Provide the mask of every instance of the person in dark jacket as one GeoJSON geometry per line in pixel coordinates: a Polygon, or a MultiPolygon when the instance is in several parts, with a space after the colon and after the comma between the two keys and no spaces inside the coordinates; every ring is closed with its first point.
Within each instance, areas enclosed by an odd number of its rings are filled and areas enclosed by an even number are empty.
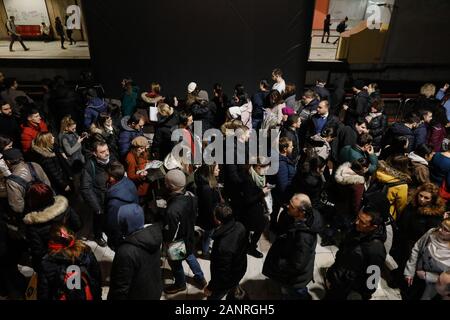
{"type": "Polygon", "coordinates": [[[296,164],[299,159],[300,155],[300,149],[299,132],[298,132],[301,125],[301,118],[297,115],[292,115],[288,117],[288,118],[283,127],[281,128],[280,137],[281,138],[285,137],[292,141],[293,147],[292,153],[288,157],[296,164]]]}
{"type": "Polygon", "coordinates": [[[49,240],[49,231],[53,225],[66,225],[71,231],[78,232],[81,228],[81,221],[79,217],[69,205],[67,198],[60,196],[54,196],[53,191],[50,187],[42,183],[34,183],[27,192],[25,200],[26,206],[26,214],[23,220],[26,226],[26,233],[30,248],[33,261],[33,265],[36,270],[39,266],[42,258],[47,252],[47,244],[49,240]]]}
{"type": "Polygon", "coordinates": [[[171,138],[172,128],[177,126],[179,122],[178,114],[173,108],[166,104],[159,104],[158,107],[159,118],[156,126],[155,131],[154,137],[152,143],[151,150],[154,159],[160,160],[164,160],[165,158],[172,150],[173,142],[172,144],[171,138]]]}
{"type": "Polygon", "coordinates": [[[331,20],[331,15],[329,14],[327,14],[325,19],[323,23],[323,33],[321,43],[324,43],[325,34],[327,34],[326,44],[327,43],[329,43],[330,31],[330,26],[332,25],[331,20]]]}
{"type": "Polygon", "coordinates": [[[213,234],[214,243],[212,248],[210,269],[211,273],[211,279],[208,285],[204,290],[205,294],[209,300],[220,300],[226,295],[233,295],[241,280],[245,274],[247,269],[247,252],[248,240],[244,226],[239,222],[235,221],[231,208],[224,204],[219,204],[214,211],[214,216],[217,226],[213,234]]]}
{"type": "Polygon", "coordinates": [[[305,124],[306,128],[306,135],[304,139],[310,138],[312,136],[316,134],[321,133],[328,127],[335,127],[337,128],[341,125],[339,120],[336,116],[329,114],[329,102],[325,100],[319,103],[316,110],[317,112],[313,115],[311,117],[305,124]]]}
{"type": "Polygon", "coordinates": [[[7,136],[11,138],[13,142],[13,145],[16,149],[21,147],[20,143],[21,139],[21,130],[17,119],[13,116],[13,112],[11,106],[3,100],[0,100],[0,133],[7,136]]]}
{"type": "MultiPolygon", "coordinates": [[[[198,206],[196,197],[190,193],[185,193],[184,189],[186,185],[186,175],[180,170],[175,169],[168,172],[165,177],[165,184],[170,194],[167,204],[165,216],[163,232],[164,242],[169,243],[175,241],[183,240],[186,247],[186,261],[194,274],[194,279],[200,289],[204,289],[207,284],[202,270],[194,254],[194,243],[195,239],[194,232],[198,206]]],[[[169,260],[169,264],[175,279],[175,283],[164,288],[165,293],[172,294],[186,290],[186,281],[182,263],[183,260],[169,260]]]]}
{"type": "Polygon", "coordinates": [[[331,100],[331,96],[329,90],[325,87],[327,83],[325,80],[321,79],[320,79],[316,81],[316,84],[314,88],[313,89],[315,93],[319,96],[321,101],[326,100],[331,103],[330,100],[331,100]]]}
{"type": "Polygon", "coordinates": [[[86,285],[89,286],[90,292],[82,292],[83,297],[78,297],[79,299],[90,300],[101,300],[102,291],[101,284],[101,272],[100,267],[95,256],[88,245],[77,239],[72,231],[63,226],[56,225],[49,231],[48,253],[43,257],[38,273],[37,300],[70,300],[70,291],[67,282],[63,280],[69,266],[79,266],[82,273],[82,283],[86,278],[86,285]]]}
{"type": "Polygon", "coordinates": [[[257,250],[257,244],[265,228],[267,221],[265,214],[266,208],[265,197],[270,191],[266,184],[266,178],[264,172],[267,166],[260,163],[250,166],[248,170],[244,172],[243,183],[241,187],[243,204],[242,210],[239,216],[239,220],[246,228],[249,238],[252,231],[248,253],[248,254],[258,258],[262,258],[263,254],[257,250]]]}
{"type": "Polygon", "coordinates": [[[388,123],[386,115],[383,113],[384,107],[384,103],[380,100],[374,100],[371,105],[371,112],[367,115],[365,119],[368,123],[367,128],[369,130],[369,134],[374,138],[372,143],[375,152],[380,152],[382,145],[382,138],[388,127],[388,123]]]}
{"type": "Polygon", "coordinates": [[[302,120],[302,121],[306,120],[313,114],[317,111],[317,107],[320,101],[318,95],[312,90],[306,90],[303,95],[301,103],[302,105],[298,111],[297,112],[300,116],[302,120]]]}
{"type": "Polygon", "coordinates": [[[358,118],[353,126],[347,126],[341,125],[337,130],[337,137],[335,147],[336,151],[338,156],[340,150],[344,147],[349,145],[351,146],[357,143],[358,136],[369,132],[369,128],[368,130],[369,125],[365,118],[358,118]]]}
{"type": "Polygon", "coordinates": [[[381,93],[379,89],[379,87],[377,83],[370,83],[367,87],[367,91],[369,95],[369,105],[372,106],[372,104],[376,101],[381,101],[381,93]]]}
{"type": "Polygon", "coordinates": [[[56,17],[55,20],[55,29],[57,34],[59,35],[61,43],[61,49],[66,49],[68,48],[64,47],[65,38],[65,34],[64,27],[60,18],[61,17],[56,17]]]}
{"type": "Polygon", "coordinates": [[[390,145],[396,136],[404,136],[409,140],[406,152],[408,153],[414,150],[415,142],[415,136],[413,130],[417,127],[420,122],[420,118],[415,114],[412,113],[405,116],[403,122],[397,122],[392,125],[387,131],[385,135],[385,140],[383,143],[383,147],[390,145]]]}
{"type": "Polygon", "coordinates": [[[118,143],[119,135],[119,129],[113,124],[113,120],[111,114],[107,112],[103,112],[98,115],[96,122],[90,126],[89,131],[91,135],[100,135],[104,139],[108,146],[110,152],[115,158],[119,159],[119,147],[118,143]]]}
{"type": "Polygon", "coordinates": [[[374,150],[372,144],[373,138],[368,134],[363,134],[357,138],[357,144],[350,146],[346,146],[342,148],[339,154],[339,161],[341,164],[347,162],[352,162],[355,160],[362,158],[366,158],[369,160],[370,164],[368,171],[369,174],[373,174],[376,171],[378,162],[377,156],[374,154],[374,150]]]}
{"type": "Polygon", "coordinates": [[[195,173],[195,182],[197,186],[197,191],[199,211],[196,225],[200,226],[204,231],[202,238],[202,254],[203,258],[208,259],[209,255],[211,236],[215,227],[214,216],[214,208],[223,200],[219,189],[217,180],[220,172],[219,165],[209,165],[203,164],[195,173]]]}
{"type": "Polygon", "coordinates": [[[432,145],[435,152],[441,151],[443,141],[447,135],[446,129],[449,124],[449,120],[447,119],[446,112],[445,108],[443,106],[439,106],[434,109],[433,115],[433,119],[431,120],[428,132],[428,144],[432,145]]]}
{"type": "Polygon", "coordinates": [[[111,163],[110,167],[108,169],[108,184],[109,186],[106,195],[106,215],[105,232],[107,236],[107,243],[110,248],[115,251],[119,244],[121,239],[120,227],[118,221],[118,213],[121,206],[128,204],[139,204],[139,199],[136,187],[134,183],[130,179],[125,176],[125,170],[123,166],[120,162],[115,161],[111,163]]]}
{"type": "Polygon", "coordinates": [[[304,194],[296,194],[290,201],[287,212],[283,217],[286,219],[286,223],[282,223],[279,228],[279,234],[269,250],[263,266],[263,274],[281,284],[281,291],[284,299],[312,300],[307,288],[308,283],[313,280],[313,276],[315,256],[315,251],[317,243],[317,236],[320,226],[319,214],[315,213],[309,197],[304,194]]]}
{"type": "Polygon", "coordinates": [[[209,101],[208,93],[204,90],[200,90],[198,94],[195,102],[191,105],[190,109],[193,116],[194,121],[201,121],[202,125],[202,133],[209,129],[213,127],[214,123],[215,115],[216,111],[216,107],[214,103],[209,101]]]}
{"type": "Polygon", "coordinates": [[[84,112],[84,129],[90,129],[91,125],[97,121],[99,114],[107,111],[108,106],[103,99],[98,97],[95,89],[91,88],[87,90],[87,104],[86,108],[84,112]]]}
{"type": "Polygon", "coordinates": [[[416,128],[414,130],[414,143],[413,150],[417,150],[416,149],[419,145],[426,144],[429,136],[429,127],[433,117],[433,113],[427,110],[422,110],[420,113],[420,121],[416,128]]]}
{"type": "Polygon", "coordinates": [[[107,189],[108,173],[107,171],[111,162],[109,151],[107,144],[103,141],[96,141],[93,146],[93,156],[91,159],[87,160],[81,174],[81,180],[80,191],[83,198],[89,207],[94,218],[93,221],[93,229],[95,241],[104,248],[107,244],[102,235],[104,225],[105,201],[107,189]]]}
{"type": "Polygon", "coordinates": [[[386,160],[394,157],[399,155],[403,155],[407,154],[407,151],[409,147],[409,141],[408,137],[404,136],[395,136],[392,140],[390,144],[383,148],[379,156],[379,160],[386,160]]]}
{"type": "Polygon", "coordinates": [[[267,80],[261,80],[259,84],[259,91],[254,94],[251,99],[253,107],[252,114],[252,128],[256,130],[260,129],[264,114],[264,110],[268,105],[267,97],[268,97],[270,90],[270,86],[267,80]]]}
{"type": "Polygon", "coordinates": [[[60,159],[55,151],[55,137],[49,132],[44,133],[39,133],[37,137],[33,140],[29,157],[32,161],[41,165],[41,166],[47,174],[53,188],[58,194],[66,194],[71,191],[70,172],[65,171],[60,159]]]}
{"type": "Polygon", "coordinates": [[[358,117],[363,117],[363,118],[367,116],[369,112],[369,95],[365,87],[364,82],[360,80],[356,80],[352,88],[354,95],[349,107],[345,103],[342,108],[346,111],[345,120],[345,125],[353,125],[358,117]]]}
{"type": "Polygon", "coordinates": [[[137,204],[127,204],[120,207],[118,214],[118,222],[121,228],[121,232],[124,238],[121,242],[116,251],[113,262],[111,272],[111,281],[108,296],[108,300],[159,300],[162,293],[162,281],[160,263],[160,249],[162,242],[162,234],[160,225],[157,224],[144,227],[144,213],[142,208],[137,204]]]}
{"type": "Polygon", "coordinates": [[[143,115],[138,113],[136,113],[131,116],[126,116],[122,118],[121,123],[122,127],[119,136],[119,153],[121,158],[124,158],[130,150],[132,140],[138,136],[143,136],[143,132],[142,129],[144,125],[145,121],[143,115]]]}
{"type": "Polygon", "coordinates": [[[360,294],[363,300],[369,300],[377,287],[377,283],[369,288],[367,284],[368,279],[371,274],[367,272],[369,266],[378,267],[380,271],[386,260],[386,251],[384,246],[384,242],[386,238],[386,230],[382,216],[376,207],[372,206],[362,208],[358,215],[353,229],[344,240],[339,247],[334,264],[327,270],[326,281],[327,292],[325,298],[329,300],[346,300],[349,294],[352,290],[360,294]]]}

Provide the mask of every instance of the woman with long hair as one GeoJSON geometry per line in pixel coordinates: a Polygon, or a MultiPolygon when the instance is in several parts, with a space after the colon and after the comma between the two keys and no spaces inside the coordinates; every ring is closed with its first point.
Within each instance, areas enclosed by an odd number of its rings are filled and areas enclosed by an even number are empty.
{"type": "Polygon", "coordinates": [[[76,173],[80,172],[82,167],[85,162],[84,156],[82,152],[82,144],[88,135],[86,133],[80,137],[76,131],[77,125],[70,115],[64,117],[61,121],[60,132],[58,137],[59,145],[63,152],[63,156],[67,161],[73,172],[76,173]]]}
{"type": "Polygon", "coordinates": [[[410,257],[405,268],[404,273],[405,279],[410,289],[406,297],[408,299],[414,299],[429,300],[436,295],[435,285],[441,273],[450,269],[450,218],[445,218],[437,228],[433,228],[426,232],[415,244],[410,257]]]}
{"type": "Polygon", "coordinates": [[[149,155],[148,151],[149,143],[147,138],[143,137],[136,137],[132,142],[132,146],[125,159],[127,171],[127,175],[129,179],[133,181],[136,185],[140,199],[141,204],[145,199],[148,194],[150,184],[148,180],[148,172],[144,169],[149,161],[149,155]]]}
{"type": "Polygon", "coordinates": [[[74,233],[64,226],[57,225],[52,228],[49,234],[48,249],[47,254],[42,260],[38,277],[38,281],[37,294],[38,300],[101,300],[101,273],[100,268],[95,256],[88,245],[77,239],[74,233]],[[79,276],[81,288],[72,290],[68,289],[67,277],[71,274],[70,266],[76,266],[80,272],[79,276]]]}
{"type": "Polygon", "coordinates": [[[204,164],[195,172],[195,182],[197,187],[198,205],[199,206],[198,210],[197,225],[201,227],[204,231],[202,238],[202,252],[203,258],[209,258],[209,254],[212,232],[216,226],[214,218],[214,211],[217,205],[222,202],[222,197],[218,185],[218,178],[220,170],[217,164],[210,165],[204,164]]]}
{"type": "Polygon", "coordinates": [[[41,166],[47,174],[52,186],[58,194],[62,194],[71,190],[70,173],[65,170],[55,151],[55,139],[51,132],[46,132],[44,133],[39,133],[32,142],[30,157],[35,162],[41,165],[41,166]]]}

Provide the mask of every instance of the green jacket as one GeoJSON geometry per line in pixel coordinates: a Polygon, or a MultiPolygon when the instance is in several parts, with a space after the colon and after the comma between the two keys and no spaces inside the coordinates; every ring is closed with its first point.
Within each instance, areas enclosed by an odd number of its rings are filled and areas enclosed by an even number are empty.
{"type": "Polygon", "coordinates": [[[376,155],[374,154],[367,154],[356,146],[349,146],[349,145],[342,148],[339,155],[339,159],[340,163],[350,162],[350,163],[356,160],[367,156],[370,163],[369,168],[368,170],[369,174],[373,174],[376,170],[377,169],[378,159],[376,155]]]}

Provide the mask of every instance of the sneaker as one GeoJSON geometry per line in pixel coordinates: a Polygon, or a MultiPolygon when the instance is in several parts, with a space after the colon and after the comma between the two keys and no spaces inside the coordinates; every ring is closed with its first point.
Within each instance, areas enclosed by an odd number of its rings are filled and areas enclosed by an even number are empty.
{"type": "Polygon", "coordinates": [[[251,248],[253,249],[248,249],[247,254],[252,256],[256,258],[263,258],[263,254],[255,248],[251,248]]]}
{"type": "Polygon", "coordinates": [[[25,48],[24,51],[29,51],[30,49],[29,48],[25,48]]]}
{"type": "Polygon", "coordinates": [[[102,238],[97,238],[93,240],[101,247],[105,247],[107,246],[107,242],[102,238]]]}
{"type": "Polygon", "coordinates": [[[205,278],[201,278],[203,279],[198,279],[198,280],[196,279],[195,281],[198,287],[198,288],[203,290],[207,285],[208,284],[205,278]]]}
{"type": "Polygon", "coordinates": [[[186,284],[185,284],[182,286],[178,286],[174,284],[170,284],[172,285],[169,285],[164,288],[164,292],[167,294],[174,294],[179,292],[187,290],[186,289],[186,284]]]}

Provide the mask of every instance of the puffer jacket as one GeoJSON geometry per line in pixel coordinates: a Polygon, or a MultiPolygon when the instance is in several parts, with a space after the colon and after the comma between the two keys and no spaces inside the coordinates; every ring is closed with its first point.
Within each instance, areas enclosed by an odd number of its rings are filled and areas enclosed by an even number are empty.
{"type": "Polygon", "coordinates": [[[131,118],[128,116],[122,117],[121,124],[122,127],[119,136],[119,153],[121,157],[125,157],[131,147],[131,143],[133,139],[139,136],[144,136],[143,131],[141,130],[136,130],[130,127],[127,123],[127,121],[131,118]]]}
{"type": "Polygon", "coordinates": [[[155,134],[152,143],[151,149],[152,153],[157,157],[157,160],[164,160],[167,155],[172,151],[173,143],[171,140],[172,128],[177,126],[179,123],[179,118],[178,113],[174,111],[170,116],[162,118],[159,120],[155,129],[155,134]]]}
{"type": "Polygon", "coordinates": [[[81,219],[69,205],[68,200],[62,196],[55,196],[54,203],[50,206],[39,211],[30,212],[26,214],[23,220],[26,226],[26,230],[27,240],[30,247],[33,260],[33,264],[35,267],[39,266],[41,258],[47,253],[47,246],[52,226],[59,224],[62,224],[69,228],[71,231],[76,232],[80,230],[81,226],[81,219]]]}
{"type": "Polygon", "coordinates": [[[393,183],[403,181],[406,183],[388,188],[387,197],[391,205],[390,208],[390,213],[395,220],[399,216],[400,216],[407,204],[408,200],[408,183],[411,183],[411,178],[410,176],[395,169],[391,167],[384,161],[379,161],[377,170],[375,175],[377,180],[384,184],[393,183]]]}
{"type": "Polygon", "coordinates": [[[381,269],[385,262],[386,256],[386,251],[384,245],[386,238],[386,230],[384,225],[380,225],[377,229],[368,233],[360,233],[353,229],[346,237],[339,247],[334,264],[327,270],[326,278],[330,284],[329,299],[346,299],[351,290],[353,290],[361,294],[363,298],[368,300],[376,289],[369,289],[367,285],[367,279],[370,275],[367,272],[369,266],[377,266],[381,269]]]}
{"type": "Polygon", "coordinates": [[[36,138],[36,136],[40,133],[48,132],[48,128],[46,124],[42,119],[40,122],[37,126],[29,122],[25,125],[21,124],[21,131],[22,129],[21,137],[22,151],[27,154],[30,150],[32,145],[32,141],[36,138]]]}
{"type": "Polygon", "coordinates": [[[94,98],[89,101],[84,113],[84,128],[89,129],[92,124],[95,123],[100,113],[108,111],[107,110],[107,105],[103,99],[99,98],[94,98]]]}
{"type": "MultiPolygon", "coordinates": [[[[12,180],[7,179],[6,183],[8,198],[8,202],[13,211],[20,214],[24,212],[25,203],[24,199],[26,191],[23,186],[12,180]]],[[[32,176],[29,169],[28,165],[24,162],[20,162],[12,167],[11,171],[12,175],[18,176],[28,182],[32,182],[32,176]]],[[[36,163],[29,163],[34,167],[37,177],[41,182],[51,186],[51,184],[46,174],[40,165],[36,163]]]]}
{"type": "Polygon", "coordinates": [[[346,215],[352,218],[355,218],[361,208],[361,204],[365,187],[365,178],[352,170],[350,162],[346,162],[337,168],[335,175],[335,180],[337,184],[335,200],[336,198],[335,208],[337,213],[346,215]]]}
{"type": "Polygon", "coordinates": [[[33,140],[30,155],[30,159],[37,163],[41,165],[41,166],[47,174],[52,186],[56,192],[60,194],[65,191],[66,187],[70,185],[69,174],[63,170],[60,161],[56,155],[53,151],[36,146],[33,140]]]}
{"type": "Polygon", "coordinates": [[[368,126],[368,129],[370,134],[373,138],[373,140],[372,144],[374,148],[375,152],[377,152],[381,149],[382,143],[382,139],[387,129],[388,125],[388,123],[386,115],[382,113],[371,120],[368,126]]]}

